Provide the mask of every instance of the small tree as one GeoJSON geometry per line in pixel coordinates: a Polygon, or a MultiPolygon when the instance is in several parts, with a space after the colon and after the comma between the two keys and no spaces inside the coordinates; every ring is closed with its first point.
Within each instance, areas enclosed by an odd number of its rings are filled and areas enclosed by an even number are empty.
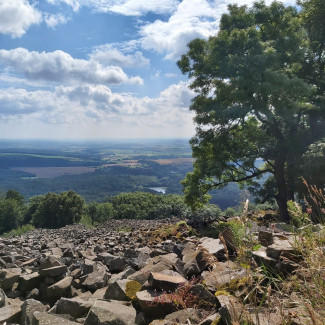
{"type": "Polygon", "coordinates": [[[0,234],[11,230],[17,228],[18,225],[21,218],[21,208],[17,201],[12,199],[2,199],[4,200],[0,200],[0,234]]]}

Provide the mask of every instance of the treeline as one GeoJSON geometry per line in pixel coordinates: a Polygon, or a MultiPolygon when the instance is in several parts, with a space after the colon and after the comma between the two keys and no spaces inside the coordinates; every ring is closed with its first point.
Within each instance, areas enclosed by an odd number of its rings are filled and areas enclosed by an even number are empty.
{"type": "Polygon", "coordinates": [[[60,193],[49,193],[31,197],[26,204],[24,198],[19,192],[12,190],[8,190],[0,200],[0,234],[5,233],[27,224],[30,224],[37,228],[57,228],[62,227],[68,224],[77,223],[81,221],[94,225],[105,222],[110,219],[121,219],[125,218],[136,219],[156,219],[172,217],[185,218],[214,218],[220,216],[222,212],[220,208],[216,205],[210,204],[199,210],[192,212],[185,204],[182,196],[173,194],[165,195],[155,194],[144,192],[122,193],[112,197],[106,202],[101,203],[93,202],[87,204],[82,196],[71,190],[60,193]]]}

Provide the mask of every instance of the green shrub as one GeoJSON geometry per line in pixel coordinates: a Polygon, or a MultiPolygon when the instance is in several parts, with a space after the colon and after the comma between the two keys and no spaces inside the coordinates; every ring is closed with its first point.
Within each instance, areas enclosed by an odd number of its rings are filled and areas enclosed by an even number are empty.
{"type": "Polygon", "coordinates": [[[16,229],[13,229],[9,232],[3,234],[3,237],[8,237],[19,236],[35,229],[35,227],[33,225],[29,224],[25,225],[24,225],[16,229]]]}

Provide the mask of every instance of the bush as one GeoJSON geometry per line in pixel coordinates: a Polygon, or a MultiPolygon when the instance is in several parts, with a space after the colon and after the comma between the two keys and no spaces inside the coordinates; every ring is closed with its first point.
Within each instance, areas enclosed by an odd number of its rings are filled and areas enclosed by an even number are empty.
{"type": "Polygon", "coordinates": [[[92,202],[87,207],[87,214],[88,214],[90,218],[92,223],[102,223],[109,220],[113,218],[113,206],[112,204],[108,202],[104,203],[100,203],[92,202]]]}
{"type": "Polygon", "coordinates": [[[72,191],[68,191],[60,194],[53,193],[49,193],[42,197],[32,217],[32,222],[36,227],[47,228],[57,228],[62,227],[68,224],[79,222],[84,211],[84,200],[81,196],[76,193],[72,191]]]}
{"type": "Polygon", "coordinates": [[[2,233],[10,231],[13,229],[17,228],[22,218],[22,212],[21,207],[17,202],[16,200],[12,199],[4,199],[0,201],[0,233],[2,233]]]}

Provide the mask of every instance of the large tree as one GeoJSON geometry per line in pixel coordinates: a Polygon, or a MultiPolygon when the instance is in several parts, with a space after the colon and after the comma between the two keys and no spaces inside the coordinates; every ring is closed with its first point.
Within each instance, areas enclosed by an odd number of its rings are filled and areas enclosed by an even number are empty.
{"type": "Polygon", "coordinates": [[[191,140],[193,155],[196,159],[193,171],[188,174],[183,182],[186,201],[194,208],[207,201],[207,193],[210,189],[222,187],[231,182],[235,182],[258,185],[255,178],[266,177],[265,186],[258,192],[268,198],[273,197],[277,201],[282,219],[288,220],[287,201],[293,199],[297,189],[297,184],[304,160],[303,157],[310,147],[325,136],[324,109],[324,98],[318,80],[324,69],[324,55],[318,61],[315,57],[318,49],[316,36],[311,42],[312,30],[306,29],[302,20],[302,14],[293,7],[285,7],[282,3],[273,2],[269,7],[262,2],[257,2],[249,9],[245,6],[239,7],[235,5],[229,6],[229,13],[222,15],[219,32],[208,40],[196,39],[188,44],[189,50],[178,62],[181,71],[189,76],[191,82],[190,87],[196,91],[197,95],[193,100],[190,109],[195,112],[196,134],[191,140]],[[316,63],[319,71],[315,72],[316,63]]]}

